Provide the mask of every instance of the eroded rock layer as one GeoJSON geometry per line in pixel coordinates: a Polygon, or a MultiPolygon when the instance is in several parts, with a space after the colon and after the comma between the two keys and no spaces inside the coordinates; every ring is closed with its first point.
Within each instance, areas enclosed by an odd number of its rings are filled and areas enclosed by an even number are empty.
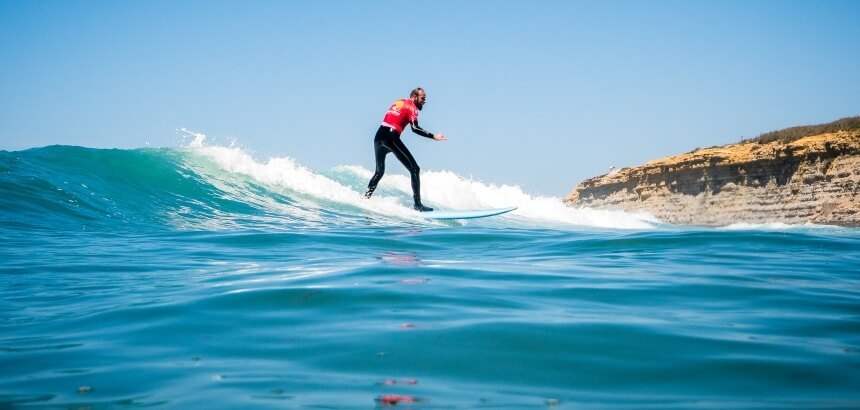
{"type": "Polygon", "coordinates": [[[739,222],[754,223],[781,222],[791,224],[812,223],[860,227],[860,130],[815,135],[787,143],[744,143],[706,149],[653,161],[633,168],[625,168],[583,181],[565,200],[567,205],[633,211],[646,211],[666,222],[697,225],[726,225],[739,222]]]}

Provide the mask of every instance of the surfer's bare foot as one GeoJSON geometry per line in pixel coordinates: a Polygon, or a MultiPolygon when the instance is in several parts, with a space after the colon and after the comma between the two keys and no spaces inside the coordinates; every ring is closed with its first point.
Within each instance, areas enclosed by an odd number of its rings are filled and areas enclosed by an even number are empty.
{"type": "Polygon", "coordinates": [[[426,212],[433,211],[433,208],[428,207],[421,204],[415,204],[413,208],[418,211],[421,212],[426,212]]]}

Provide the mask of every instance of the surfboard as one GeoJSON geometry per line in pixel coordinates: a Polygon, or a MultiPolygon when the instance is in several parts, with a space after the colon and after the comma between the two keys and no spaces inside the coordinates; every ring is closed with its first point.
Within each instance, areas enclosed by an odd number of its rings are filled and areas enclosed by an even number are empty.
{"type": "Polygon", "coordinates": [[[505,208],[490,209],[474,210],[437,210],[420,213],[424,218],[434,220],[465,219],[481,218],[503,214],[517,209],[517,207],[509,207],[505,208]]]}

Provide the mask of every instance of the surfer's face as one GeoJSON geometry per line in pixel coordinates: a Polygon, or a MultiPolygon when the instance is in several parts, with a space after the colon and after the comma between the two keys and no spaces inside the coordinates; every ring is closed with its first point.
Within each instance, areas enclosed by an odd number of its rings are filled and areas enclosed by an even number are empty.
{"type": "Polygon", "coordinates": [[[424,91],[419,91],[417,95],[413,96],[412,99],[418,109],[421,110],[423,107],[426,101],[426,95],[424,91]]]}

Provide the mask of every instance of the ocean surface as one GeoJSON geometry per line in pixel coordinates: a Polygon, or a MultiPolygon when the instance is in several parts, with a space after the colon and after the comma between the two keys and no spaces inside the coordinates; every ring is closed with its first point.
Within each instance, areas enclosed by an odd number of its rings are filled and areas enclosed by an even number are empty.
{"type": "Polygon", "coordinates": [[[564,207],[560,198],[533,196],[516,186],[477,181],[442,170],[421,173],[426,204],[447,210],[519,206],[504,216],[458,222],[429,222],[411,210],[409,180],[395,159],[372,200],[360,198],[372,171],[357,165],[312,171],[291,157],[259,161],[239,148],[206,145],[200,137],[186,147],[124,150],[55,145],[0,154],[0,408],[265,408],[356,409],[389,407],[424,409],[735,408],[860,408],[860,230],[825,226],[748,225],[708,228],[668,225],[644,215],[564,207]]]}

